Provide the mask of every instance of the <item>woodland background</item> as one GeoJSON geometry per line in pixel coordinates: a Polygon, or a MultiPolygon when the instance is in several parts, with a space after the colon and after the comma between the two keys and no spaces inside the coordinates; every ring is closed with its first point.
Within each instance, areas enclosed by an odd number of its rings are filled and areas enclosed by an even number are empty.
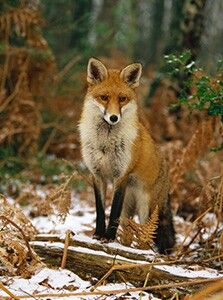
{"type": "MultiPolygon", "coordinates": [[[[81,162],[79,139],[77,127],[86,86],[86,67],[89,56],[99,58],[109,67],[121,68],[132,62],[142,62],[144,69],[143,76],[138,93],[140,102],[150,123],[152,135],[166,153],[170,165],[171,203],[175,218],[177,233],[185,238],[177,244],[175,255],[178,260],[197,259],[199,263],[207,261],[206,265],[221,272],[223,252],[222,218],[223,206],[223,77],[223,2],[219,0],[114,0],[29,0],[0,0],[0,186],[1,200],[0,223],[0,260],[2,264],[1,275],[30,277],[35,270],[30,267],[36,265],[37,257],[31,254],[28,240],[35,239],[37,232],[31,223],[37,217],[61,216],[64,220],[71,209],[74,196],[90,207],[94,208],[94,203],[89,175],[81,162]],[[192,246],[196,240],[196,247],[192,246]]],[[[131,228],[129,236],[124,230],[120,232],[119,242],[129,246],[133,240],[136,248],[151,248],[153,233],[157,221],[155,215],[146,228],[140,228],[135,224],[128,224],[131,228]],[[136,240],[135,233],[140,230],[145,233],[151,232],[147,241],[136,240]]],[[[176,290],[177,296],[182,297],[193,292],[176,290]]],[[[94,226],[90,224],[88,230],[84,230],[84,234],[91,236],[94,226]]],[[[48,230],[48,233],[58,233],[55,228],[48,230]]],[[[172,260],[166,256],[165,261],[172,260]]]]}

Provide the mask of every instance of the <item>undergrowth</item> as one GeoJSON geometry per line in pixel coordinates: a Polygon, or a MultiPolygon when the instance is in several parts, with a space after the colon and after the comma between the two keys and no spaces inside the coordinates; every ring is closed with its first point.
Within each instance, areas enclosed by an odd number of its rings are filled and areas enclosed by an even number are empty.
{"type": "MultiPolygon", "coordinates": [[[[29,217],[59,215],[64,219],[68,213],[71,205],[73,192],[79,195],[83,192],[85,199],[90,202],[89,189],[91,181],[80,162],[80,152],[77,131],[77,124],[80,114],[80,102],[83,92],[83,86],[78,87],[64,86],[64,91],[68,92],[69,96],[58,93],[57,87],[66,69],[58,72],[53,54],[42,34],[43,20],[39,12],[22,5],[4,11],[0,16],[0,76],[1,82],[0,91],[1,95],[0,104],[0,191],[4,217],[0,218],[1,233],[0,238],[0,260],[11,273],[23,275],[21,268],[30,268],[30,250],[27,246],[26,236],[36,235],[30,224],[31,234],[25,225],[31,222],[16,205],[23,209],[31,205],[29,217]],[[15,199],[15,207],[7,202],[6,195],[15,199]],[[10,255],[13,250],[15,262],[10,255]],[[66,158],[73,162],[67,162],[66,158]],[[13,223],[18,224],[17,228],[13,223]]],[[[190,51],[179,55],[170,55],[165,58],[168,66],[169,76],[158,89],[150,106],[146,111],[146,117],[149,119],[153,136],[167,156],[170,170],[170,185],[171,203],[175,216],[182,217],[183,221],[178,226],[178,233],[184,232],[185,240],[175,248],[177,259],[193,259],[206,260],[208,267],[213,263],[220,268],[222,263],[218,256],[222,254],[223,246],[221,228],[223,217],[223,169],[222,165],[223,131],[223,87],[222,60],[219,64],[218,75],[210,76],[196,66],[195,62],[191,61],[190,51]],[[182,79],[184,83],[180,93],[174,90],[176,80],[182,79]],[[216,228],[205,241],[203,235],[212,225],[216,228]],[[195,250],[189,247],[195,240],[198,246],[195,250]],[[212,212],[213,223],[206,217],[212,212]],[[208,260],[215,256],[214,263],[208,260]]],[[[119,242],[137,248],[152,248],[157,222],[156,211],[145,225],[140,225],[131,220],[124,220],[125,225],[120,232],[119,242]]],[[[106,59],[108,65],[115,67],[126,64],[127,57],[114,52],[113,56],[106,59]]],[[[146,75],[139,90],[140,97],[144,95],[148,83],[146,75]]],[[[73,74],[73,80],[85,78],[84,73],[73,74]]],[[[164,257],[167,261],[172,258],[164,257]]]]}

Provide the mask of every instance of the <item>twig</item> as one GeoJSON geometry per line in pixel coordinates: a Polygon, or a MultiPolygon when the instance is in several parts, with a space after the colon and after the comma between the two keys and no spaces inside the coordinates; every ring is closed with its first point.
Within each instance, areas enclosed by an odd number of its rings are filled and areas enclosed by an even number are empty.
{"type": "Polygon", "coordinates": [[[177,258],[178,257],[182,255],[182,251],[184,247],[184,244],[190,233],[194,225],[195,224],[203,218],[205,214],[211,210],[211,207],[209,207],[209,208],[193,221],[193,223],[188,227],[190,228],[188,228],[183,241],[181,244],[181,245],[176,254],[177,258]]]}
{"type": "Polygon", "coordinates": [[[21,291],[27,295],[31,298],[36,300],[37,299],[34,294],[33,296],[32,294],[28,292],[23,290],[23,289],[20,288],[20,292],[21,291]]]}
{"type": "Polygon", "coordinates": [[[200,262],[205,263],[210,261],[214,261],[215,260],[223,257],[223,254],[221,254],[219,255],[210,257],[210,258],[203,260],[200,262]]]}
{"type": "Polygon", "coordinates": [[[46,153],[50,145],[56,134],[57,128],[54,127],[51,132],[47,140],[44,144],[40,152],[42,153],[46,153]]]}
{"type": "Polygon", "coordinates": [[[173,299],[178,300],[179,300],[178,292],[174,293],[174,295],[169,299],[171,300],[175,300],[173,299]]]}
{"type": "Polygon", "coordinates": [[[113,271],[119,269],[118,267],[117,269],[117,265],[113,265],[108,271],[95,285],[91,287],[90,291],[91,291],[93,292],[96,288],[102,284],[104,280],[108,278],[112,273],[113,271]]]}
{"type": "Polygon", "coordinates": [[[125,278],[123,274],[122,273],[117,271],[118,276],[119,276],[123,283],[125,283],[125,284],[127,287],[129,283],[128,282],[125,278]]]}
{"type": "Polygon", "coordinates": [[[5,100],[4,102],[0,107],[0,112],[3,112],[4,110],[8,105],[14,98],[17,94],[18,94],[21,82],[22,82],[23,76],[19,76],[19,77],[14,90],[5,100]]]}
{"type": "MultiPolygon", "coordinates": [[[[144,282],[143,287],[146,287],[147,285],[150,274],[150,272],[152,268],[152,265],[149,271],[146,276],[146,278],[144,282]]],[[[142,291],[140,294],[140,300],[142,299],[142,291]]]]}
{"type": "Polygon", "coordinates": [[[128,270],[131,269],[138,267],[148,267],[148,266],[152,269],[153,266],[167,265],[171,265],[178,261],[178,260],[174,261],[162,262],[142,263],[129,264],[121,265],[113,265],[99,281],[93,286],[92,286],[90,290],[93,291],[99,286],[103,283],[103,281],[107,279],[112,273],[114,271],[128,270]]]}
{"type": "Polygon", "coordinates": [[[63,258],[62,256],[61,268],[64,269],[66,264],[68,250],[69,242],[71,232],[72,231],[68,230],[67,229],[66,234],[64,245],[63,258]]]}
{"type": "Polygon", "coordinates": [[[82,57],[79,55],[74,57],[65,65],[65,66],[55,77],[55,81],[57,81],[57,82],[61,80],[65,75],[65,74],[69,72],[69,71],[74,65],[75,64],[80,61],[82,57]]]}
{"type": "MultiPolygon", "coordinates": [[[[0,112],[3,112],[4,110],[8,105],[15,97],[18,94],[20,87],[21,84],[24,79],[24,78],[23,74],[24,75],[26,70],[28,66],[29,59],[27,58],[25,62],[24,63],[23,68],[19,76],[17,81],[13,92],[6,98],[4,102],[0,107],[0,112]]],[[[3,89],[3,88],[4,87],[0,88],[3,89]]],[[[3,82],[2,84],[4,84],[3,82]]]]}
{"type": "Polygon", "coordinates": [[[8,222],[12,225],[17,229],[19,230],[19,231],[22,235],[27,247],[30,257],[31,258],[33,258],[33,255],[31,247],[30,247],[28,239],[24,232],[15,222],[11,220],[7,217],[2,215],[0,215],[0,219],[2,219],[8,222]]]}
{"type": "Polygon", "coordinates": [[[7,76],[9,64],[9,60],[10,56],[8,49],[9,48],[8,39],[6,41],[6,55],[5,62],[3,67],[3,71],[1,83],[1,88],[0,86],[1,91],[4,91],[5,87],[5,84],[7,76]]]}
{"type": "Polygon", "coordinates": [[[74,171],[68,178],[59,188],[51,197],[50,195],[50,198],[52,201],[56,199],[57,197],[65,192],[70,183],[73,178],[75,178],[76,175],[74,171]]]}
{"type": "MultiPolygon", "coordinates": [[[[142,287],[133,288],[121,289],[109,290],[103,291],[105,290],[90,292],[92,291],[82,292],[63,293],[59,294],[57,293],[39,294],[35,294],[36,299],[37,298],[56,297],[60,297],[60,298],[64,297],[79,296],[100,295],[110,295],[135,292],[146,291],[151,291],[167,289],[171,289],[181,287],[185,287],[193,285],[203,284],[211,282],[221,282],[222,280],[214,278],[210,278],[206,279],[201,279],[189,281],[184,281],[176,283],[163,284],[160,284],[152,286],[142,287]]],[[[17,300],[18,299],[32,298],[25,295],[20,295],[22,296],[17,296],[17,300]]],[[[10,300],[10,298],[8,297],[2,297],[2,300],[10,300]]]]}
{"type": "Polygon", "coordinates": [[[197,237],[201,231],[202,229],[202,227],[199,227],[196,233],[193,237],[188,244],[183,247],[184,255],[186,250],[187,251],[188,250],[190,246],[194,241],[197,237]]]}
{"type": "Polygon", "coordinates": [[[221,177],[220,175],[221,179],[220,184],[218,190],[217,197],[215,203],[216,203],[215,206],[218,206],[214,208],[217,210],[218,220],[221,220],[221,215],[223,211],[223,167],[222,165],[221,172],[221,177]]]}
{"type": "Polygon", "coordinates": [[[10,291],[0,282],[0,289],[10,296],[10,298],[18,300],[16,299],[20,299],[16,296],[10,291]]]}

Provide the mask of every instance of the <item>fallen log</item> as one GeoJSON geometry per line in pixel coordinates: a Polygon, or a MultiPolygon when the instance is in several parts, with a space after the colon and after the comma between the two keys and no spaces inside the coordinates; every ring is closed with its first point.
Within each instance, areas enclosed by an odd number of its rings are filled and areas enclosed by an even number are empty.
{"type": "MultiPolygon", "coordinates": [[[[146,262],[127,259],[118,255],[115,256],[99,250],[93,250],[89,248],[78,246],[69,246],[68,249],[66,264],[66,268],[74,272],[82,278],[89,280],[93,278],[100,278],[111,269],[114,264],[116,265],[127,266],[134,265],[134,270],[130,267],[129,269],[117,270],[112,274],[113,280],[130,282],[136,284],[142,284],[145,280],[148,272],[153,279],[153,283],[157,281],[154,279],[170,279],[168,272],[165,272],[152,268],[151,264],[146,262]]],[[[63,254],[64,244],[60,242],[46,242],[36,241],[31,243],[32,247],[38,255],[42,258],[44,263],[51,267],[60,267],[63,254]]]]}
{"type": "MultiPolygon", "coordinates": [[[[72,239],[70,239],[67,251],[66,268],[74,272],[82,278],[87,279],[92,281],[92,278],[101,278],[115,265],[112,270],[105,279],[120,281],[130,282],[136,285],[142,285],[148,277],[150,284],[177,282],[202,278],[218,278],[222,277],[216,271],[203,268],[203,271],[193,271],[189,270],[183,261],[181,266],[176,266],[176,261],[162,261],[154,262],[157,256],[151,251],[141,250],[124,247],[117,243],[103,244],[89,238],[83,238],[76,236],[72,239]]],[[[34,241],[29,243],[32,247],[48,266],[53,267],[60,267],[64,249],[64,239],[56,235],[38,235],[34,241]]]]}

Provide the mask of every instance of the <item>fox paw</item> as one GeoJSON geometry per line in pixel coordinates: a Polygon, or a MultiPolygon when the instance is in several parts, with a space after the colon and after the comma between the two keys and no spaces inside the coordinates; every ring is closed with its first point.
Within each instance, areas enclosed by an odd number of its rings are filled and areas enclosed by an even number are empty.
{"type": "Polygon", "coordinates": [[[94,232],[93,239],[100,240],[101,240],[105,238],[105,234],[99,233],[95,233],[94,232]]]}
{"type": "Polygon", "coordinates": [[[115,240],[110,238],[104,237],[101,239],[102,244],[103,243],[109,243],[114,241],[115,240]]]}

